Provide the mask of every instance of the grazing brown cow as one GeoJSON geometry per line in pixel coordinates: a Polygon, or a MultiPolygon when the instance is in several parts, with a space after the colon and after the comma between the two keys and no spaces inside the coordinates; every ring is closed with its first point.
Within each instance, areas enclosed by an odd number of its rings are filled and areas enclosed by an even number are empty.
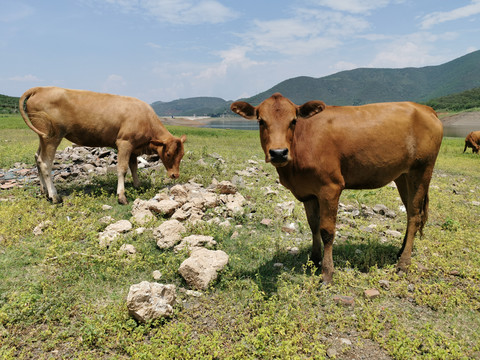
{"type": "Polygon", "coordinates": [[[275,166],[282,184],[289,189],[298,200],[304,203],[307,217],[313,236],[312,259],[316,264],[320,264],[323,240],[324,250],[322,265],[323,282],[330,283],[334,270],[332,252],[339,198],[343,189],[369,189],[382,187],[392,181],[396,183],[402,200],[407,210],[407,229],[399,255],[398,268],[404,270],[410,265],[415,232],[422,230],[427,219],[428,207],[428,188],[443,135],[443,127],[435,112],[429,107],[409,102],[373,104],[355,107],[351,106],[326,106],[322,101],[310,101],[298,107],[280,94],[276,93],[255,107],[243,101],[233,102],[231,110],[247,119],[257,119],[259,123],[261,144],[267,161],[275,166]]]}
{"type": "Polygon", "coordinates": [[[467,147],[472,148],[473,153],[478,153],[480,149],[480,131],[472,131],[466,136],[465,141],[465,146],[463,152],[465,152],[467,148],[467,147]]]}
{"type": "Polygon", "coordinates": [[[41,190],[55,203],[61,202],[61,198],[58,194],[52,180],[51,172],[56,150],[62,139],[65,138],[79,145],[94,147],[110,147],[118,149],[117,160],[118,185],[117,187],[118,203],[127,204],[124,188],[125,175],[130,166],[135,188],[139,185],[137,170],[137,155],[158,153],[170,177],[176,179],[179,175],[179,166],[184,153],[183,143],[186,139],[185,134],[180,138],[173,137],[163,125],[151,107],[142,101],[135,98],[78,90],[73,90],[54,87],[36,87],[26,91],[19,100],[21,115],[28,126],[39,135],[40,143],[35,157],[41,183],[41,190]]]}

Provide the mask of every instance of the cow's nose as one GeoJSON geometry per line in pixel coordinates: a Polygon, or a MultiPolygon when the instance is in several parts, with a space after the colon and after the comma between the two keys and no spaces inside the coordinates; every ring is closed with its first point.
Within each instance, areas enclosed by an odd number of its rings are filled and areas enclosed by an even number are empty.
{"type": "Polygon", "coordinates": [[[282,148],[284,149],[270,149],[269,152],[272,162],[283,162],[287,160],[288,150],[287,148],[282,148]]]}

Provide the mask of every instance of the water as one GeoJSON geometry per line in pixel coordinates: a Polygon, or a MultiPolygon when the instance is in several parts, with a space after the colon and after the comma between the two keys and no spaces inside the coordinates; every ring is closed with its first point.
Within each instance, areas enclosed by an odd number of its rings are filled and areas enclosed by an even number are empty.
{"type": "Polygon", "coordinates": [[[253,120],[252,121],[248,120],[241,119],[235,118],[236,119],[226,118],[219,118],[221,119],[212,120],[201,127],[210,128],[228,129],[243,130],[258,130],[259,128],[257,121],[253,120]]]}
{"type": "MultiPolygon", "coordinates": [[[[220,118],[206,122],[202,127],[209,128],[227,129],[244,130],[258,130],[258,125],[257,121],[253,120],[247,120],[242,118],[234,117],[227,117],[223,118],[220,118]]],[[[480,130],[480,120],[477,125],[476,122],[466,124],[465,123],[446,125],[444,127],[444,137],[456,137],[465,138],[471,131],[475,131],[480,130]]]]}

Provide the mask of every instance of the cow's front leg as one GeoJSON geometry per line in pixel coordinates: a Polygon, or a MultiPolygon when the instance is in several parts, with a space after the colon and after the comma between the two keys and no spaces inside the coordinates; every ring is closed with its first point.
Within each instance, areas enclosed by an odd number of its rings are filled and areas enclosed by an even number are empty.
{"type": "Polygon", "coordinates": [[[322,188],[318,196],[320,218],[319,223],[319,231],[324,247],[324,251],[322,263],[322,274],[324,283],[330,283],[332,280],[334,271],[333,256],[333,246],[339,198],[341,193],[341,188],[332,184],[331,186],[326,186],[322,188]]]}
{"type": "Polygon", "coordinates": [[[129,165],[129,161],[131,154],[132,148],[129,142],[121,140],[123,141],[117,141],[117,147],[118,151],[117,158],[117,172],[118,180],[117,189],[118,203],[126,205],[128,202],[125,195],[125,177],[128,170],[129,165]]]}

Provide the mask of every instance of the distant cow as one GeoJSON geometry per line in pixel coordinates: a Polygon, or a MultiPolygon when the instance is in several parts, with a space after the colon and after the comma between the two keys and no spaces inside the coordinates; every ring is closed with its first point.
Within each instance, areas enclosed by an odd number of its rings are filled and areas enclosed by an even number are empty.
{"type": "Polygon", "coordinates": [[[309,101],[299,107],[280,94],[276,93],[256,107],[242,101],[233,102],[231,110],[247,119],[257,119],[260,127],[260,138],[266,161],[275,166],[282,184],[289,189],[298,200],[304,203],[307,217],[313,236],[312,259],[316,264],[320,264],[323,240],[324,250],[322,264],[323,282],[330,283],[334,270],[332,252],[339,198],[343,189],[369,189],[381,187],[394,180],[407,211],[407,229],[399,255],[398,268],[405,270],[411,262],[411,255],[415,233],[423,230],[428,215],[428,188],[443,135],[443,127],[435,112],[429,107],[409,102],[373,104],[355,107],[351,106],[327,106],[321,101],[309,101]]]}
{"type": "Polygon", "coordinates": [[[52,180],[51,172],[56,150],[62,139],[65,138],[79,145],[94,147],[110,147],[118,149],[117,160],[118,185],[117,187],[118,203],[127,204],[124,188],[125,175],[130,166],[135,188],[139,185],[137,170],[137,156],[146,153],[158,153],[170,177],[176,179],[179,175],[179,166],[184,153],[183,143],[186,139],[184,134],[180,139],[172,136],[149,105],[135,98],[78,90],[63,89],[56,87],[38,87],[27,90],[19,100],[21,115],[28,126],[39,135],[40,143],[35,157],[41,183],[41,189],[54,204],[62,201],[58,194],[52,180]]]}
{"type": "Polygon", "coordinates": [[[480,131],[472,131],[466,136],[465,141],[465,146],[463,152],[465,152],[467,148],[467,147],[472,148],[473,153],[478,153],[480,149],[480,131]]]}

